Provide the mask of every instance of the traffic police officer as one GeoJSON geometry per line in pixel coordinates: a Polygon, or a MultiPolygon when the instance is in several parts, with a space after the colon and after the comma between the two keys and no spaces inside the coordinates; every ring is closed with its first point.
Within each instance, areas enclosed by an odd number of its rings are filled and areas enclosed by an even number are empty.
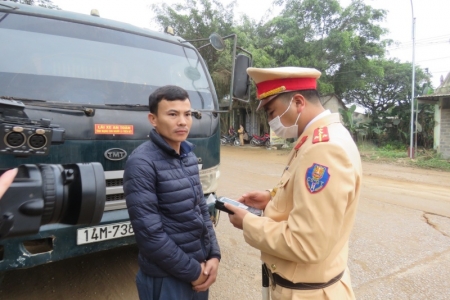
{"type": "Polygon", "coordinates": [[[349,237],[353,226],[361,187],[362,170],[359,152],[348,130],[341,124],[339,114],[325,110],[321,104],[316,88],[317,80],[321,74],[318,70],[308,68],[290,67],[280,68],[248,68],[247,72],[257,85],[257,94],[260,101],[258,109],[265,109],[270,126],[279,137],[297,139],[291,152],[281,178],[274,188],[266,191],[254,191],[242,195],[239,202],[264,210],[264,217],[258,217],[242,209],[227,205],[225,206],[235,213],[229,215],[230,222],[237,228],[243,229],[244,238],[248,244],[260,250],[265,269],[272,281],[271,299],[354,299],[349,270],[347,266],[349,237]]]}

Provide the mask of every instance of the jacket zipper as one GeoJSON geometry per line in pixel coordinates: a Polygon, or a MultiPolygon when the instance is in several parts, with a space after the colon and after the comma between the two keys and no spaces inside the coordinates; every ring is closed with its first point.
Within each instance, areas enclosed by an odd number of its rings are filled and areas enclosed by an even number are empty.
{"type": "MultiPolygon", "coordinates": [[[[205,259],[207,259],[207,255],[204,243],[205,230],[206,226],[204,221],[201,215],[196,216],[201,219],[200,220],[202,224],[202,230],[201,239],[200,237],[201,243],[202,251],[204,255],[205,259]]],[[[197,195],[193,182],[192,182],[190,177],[187,173],[184,166],[183,160],[184,159],[180,158],[180,164],[183,171],[187,177],[190,183],[192,189],[194,193],[194,199],[197,199],[197,195]]]]}

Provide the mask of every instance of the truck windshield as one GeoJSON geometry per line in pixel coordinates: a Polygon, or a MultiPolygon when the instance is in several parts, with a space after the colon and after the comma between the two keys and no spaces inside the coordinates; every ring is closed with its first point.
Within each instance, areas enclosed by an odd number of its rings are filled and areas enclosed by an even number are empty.
{"type": "Polygon", "coordinates": [[[49,101],[81,104],[148,105],[148,97],[155,88],[168,84],[181,86],[189,92],[193,109],[216,109],[214,93],[208,79],[203,62],[195,50],[178,44],[140,35],[83,24],[31,16],[0,13],[0,96],[4,96],[49,101]]]}

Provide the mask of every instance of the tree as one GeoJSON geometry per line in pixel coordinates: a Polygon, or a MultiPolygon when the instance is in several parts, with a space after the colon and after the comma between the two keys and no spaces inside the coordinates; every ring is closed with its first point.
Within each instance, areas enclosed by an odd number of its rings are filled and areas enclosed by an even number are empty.
{"type": "MultiPolygon", "coordinates": [[[[357,103],[366,108],[373,122],[366,124],[368,133],[377,138],[381,137],[403,141],[408,139],[410,116],[411,64],[402,64],[395,60],[386,60],[384,57],[386,46],[392,42],[381,38],[388,31],[377,24],[386,17],[386,11],[373,8],[362,0],[354,0],[346,7],[341,7],[338,0],[275,0],[274,4],[282,7],[281,13],[273,18],[266,21],[256,22],[245,15],[238,20],[233,17],[236,0],[225,6],[217,0],[184,0],[184,4],[177,4],[170,6],[164,4],[152,6],[157,16],[156,21],[163,27],[171,25],[179,35],[188,40],[206,38],[214,31],[223,36],[233,33],[237,33],[239,45],[253,54],[253,66],[259,67],[298,66],[318,68],[322,73],[318,86],[320,94],[333,93],[348,103],[357,103]]],[[[204,47],[200,51],[207,64],[213,79],[220,100],[229,93],[230,69],[232,58],[230,51],[218,53],[209,47],[204,47]]],[[[418,83],[429,82],[429,77],[418,67],[415,75],[418,83]]],[[[256,99],[256,92],[253,86],[251,99],[256,99]]],[[[253,109],[256,105],[256,100],[249,103],[253,109]]],[[[263,125],[264,114],[259,114],[263,125]]]]}
{"type": "MultiPolygon", "coordinates": [[[[409,135],[410,128],[411,102],[411,87],[412,65],[409,63],[401,63],[396,59],[379,59],[370,61],[373,66],[371,70],[378,70],[375,72],[369,72],[364,74],[366,83],[360,87],[355,87],[343,94],[347,103],[357,103],[366,109],[371,117],[372,121],[368,126],[375,128],[381,128],[386,135],[386,139],[407,142],[409,135]]],[[[429,75],[424,72],[421,68],[416,68],[416,90],[420,90],[420,82],[430,82],[429,75]]]]}
{"type": "Polygon", "coordinates": [[[385,46],[389,41],[382,41],[381,36],[387,31],[376,24],[384,18],[387,13],[383,10],[374,9],[359,0],[353,0],[347,8],[342,8],[337,0],[277,0],[275,4],[283,6],[281,14],[261,26],[259,32],[269,54],[275,58],[277,66],[298,66],[313,67],[323,71],[319,84],[319,92],[323,94],[333,93],[342,98],[343,93],[354,86],[361,86],[365,81],[363,74],[371,67],[370,60],[375,57],[383,57],[385,46]]]}
{"type": "MultiPolygon", "coordinates": [[[[234,13],[235,1],[225,6],[217,0],[185,0],[184,3],[169,5],[164,3],[160,4],[154,4],[151,6],[156,15],[155,20],[163,28],[167,26],[174,28],[175,33],[187,40],[192,40],[208,38],[213,32],[217,33],[223,37],[228,35],[233,32],[234,13]]],[[[202,48],[200,52],[207,65],[214,82],[219,99],[222,99],[225,95],[229,94],[229,86],[231,79],[231,67],[232,59],[230,51],[231,47],[230,40],[226,40],[227,50],[220,53],[211,47],[202,48]]],[[[194,46],[200,46],[207,43],[207,41],[202,42],[193,42],[194,46]]]]}
{"type": "Polygon", "coordinates": [[[59,10],[61,9],[50,0],[10,0],[13,2],[30,5],[34,5],[51,9],[55,9],[59,10]]]}
{"type": "Polygon", "coordinates": [[[344,124],[344,125],[349,131],[353,139],[356,141],[357,125],[354,119],[354,113],[356,109],[356,105],[353,104],[350,108],[346,109],[339,108],[339,113],[341,114],[344,124]]]}

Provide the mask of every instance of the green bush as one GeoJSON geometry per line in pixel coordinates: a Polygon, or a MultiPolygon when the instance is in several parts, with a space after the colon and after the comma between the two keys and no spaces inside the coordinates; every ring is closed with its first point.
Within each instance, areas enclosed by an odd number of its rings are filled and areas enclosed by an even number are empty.
{"type": "Polygon", "coordinates": [[[390,141],[390,142],[386,144],[381,146],[381,150],[389,151],[398,150],[407,151],[407,146],[403,143],[399,141],[390,141]]]}

